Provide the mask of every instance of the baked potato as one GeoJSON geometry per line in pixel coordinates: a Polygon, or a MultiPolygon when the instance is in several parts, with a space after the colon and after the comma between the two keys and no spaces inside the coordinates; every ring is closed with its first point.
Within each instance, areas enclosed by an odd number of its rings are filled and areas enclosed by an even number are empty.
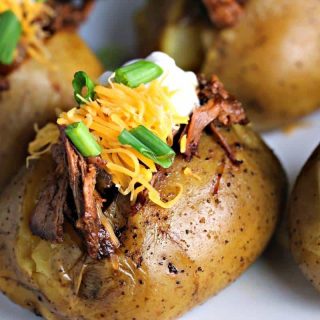
{"type": "MultiPolygon", "coordinates": [[[[20,172],[0,196],[0,288],[10,299],[48,319],[173,319],[218,292],[234,280],[261,254],[273,232],[286,195],[286,179],[282,167],[272,152],[250,128],[240,103],[226,91],[216,77],[204,78],[178,68],[173,59],[161,52],[155,52],[145,59],[135,60],[100,77],[101,84],[95,84],[85,72],[76,72],[73,82],[76,100],[81,105],[59,115],[56,125],[52,124],[60,139],[49,137],[48,125],[41,130],[33,142],[33,150],[41,150],[49,144],[51,151],[20,172]]],[[[35,151],[32,158],[40,155],[35,151]]]]}
{"type": "Polygon", "coordinates": [[[217,74],[230,92],[239,98],[242,102],[255,128],[259,130],[268,130],[291,122],[304,115],[311,113],[319,107],[320,98],[318,88],[320,84],[320,77],[316,67],[320,60],[319,28],[320,24],[320,3],[316,0],[307,1],[301,0],[250,0],[242,1],[238,0],[222,1],[209,0],[197,1],[188,0],[170,1],[150,0],[137,17],[137,26],[141,50],[161,50],[173,56],[182,67],[200,70],[207,74],[217,74]],[[217,15],[226,21],[235,14],[234,24],[224,25],[214,19],[217,15]],[[227,10],[220,13],[219,5],[227,10]],[[210,15],[213,21],[208,20],[210,15]]]}
{"type": "Polygon", "coordinates": [[[35,122],[41,126],[55,117],[57,109],[64,109],[73,106],[74,102],[71,81],[75,72],[81,69],[86,69],[91,76],[95,78],[101,74],[102,68],[99,62],[92,52],[77,34],[75,30],[69,29],[61,29],[56,32],[44,43],[47,53],[51,58],[45,62],[28,56],[16,66],[15,62],[10,66],[0,65],[0,127],[2,131],[7,133],[3,135],[0,150],[0,164],[2,171],[0,178],[0,192],[9,180],[19,169],[25,160],[27,153],[27,144],[35,134],[33,126],[35,122]]]}
{"type": "Polygon", "coordinates": [[[313,153],[303,168],[297,180],[293,191],[291,197],[288,216],[290,243],[292,253],[296,261],[303,273],[316,289],[320,291],[320,279],[319,258],[320,254],[319,247],[319,226],[320,198],[319,194],[320,178],[320,144],[313,153]]]}
{"type": "MultiPolygon", "coordinates": [[[[250,128],[237,126],[229,130],[222,130],[230,144],[236,143],[242,145],[236,156],[245,162],[239,167],[235,167],[226,160],[225,152],[212,136],[204,135],[201,139],[198,156],[187,162],[180,156],[176,158],[174,164],[166,173],[166,177],[157,184],[157,189],[164,193],[170,193],[174,183],[179,182],[185,187],[185,192],[176,205],[170,209],[163,209],[148,201],[146,205],[134,215],[126,216],[126,228],[121,237],[122,244],[119,255],[119,269],[115,271],[109,260],[95,261],[84,255],[80,239],[71,228],[65,229],[67,234],[63,243],[53,245],[32,235],[29,228],[29,220],[39,192],[44,187],[43,178],[52,170],[51,159],[41,159],[29,169],[23,169],[7,188],[0,198],[1,228],[0,239],[1,246],[0,281],[1,290],[13,301],[40,314],[47,319],[173,319],[219,291],[237,278],[260,254],[265,247],[274,229],[278,215],[281,210],[285,193],[285,179],[282,169],[273,154],[250,128]],[[213,194],[213,183],[224,167],[218,194],[213,194]],[[181,173],[187,165],[202,181],[181,173]]],[[[116,215],[123,215],[119,205],[115,203],[116,215]]]]}
{"type": "Polygon", "coordinates": [[[243,15],[240,20],[234,27],[220,31],[214,40],[203,70],[208,73],[215,72],[221,79],[229,91],[237,96],[243,103],[251,120],[257,129],[264,130],[283,125],[315,110],[319,107],[320,97],[318,88],[320,84],[320,76],[315,67],[320,63],[320,44],[318,40],[320,33],[320,1],[286,0],[277,1],[269,0],[250,0],[246,3],[243,15]]]}

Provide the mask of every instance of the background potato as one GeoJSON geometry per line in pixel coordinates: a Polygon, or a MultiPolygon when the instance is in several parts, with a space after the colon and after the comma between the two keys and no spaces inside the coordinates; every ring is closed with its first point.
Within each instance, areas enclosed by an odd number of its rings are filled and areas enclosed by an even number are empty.
{"type": "MultiPolygon", "coordinates": [[[[237,146],[237,158],[244,161],[240,167],[233,166],[220,146],[212,136],[204,135],[201,140],[198,156],[188,163],[178,156],[164,178],[156,186],[164,198],[170,198],[175,191],[175,184],[180,183],[185,187],[182,197],[173,208],[165,210],[149,202],[136,214],[126,216],[126,228],[121,237],[122,244],[119,254],[119,271],[113,270],[109,259],[98,262],[91,260],[84,255],[78,236],[66,226],[65,242],[59,245],[53,245],[31,235],[28,225],[30,215],[39,192],[43,186],[43,178],[51,169],[49,158],[35,162],[30,170],[23,169],[1,196],[0,201],[1,224],[0,235],[0,288],[14,301],[41,314],[47,319],[162,319],[173,319],[220,290],[238,277],[257,257],[266,245],[273,231],[286,194],[286,180],[281,166],[272,153],[248,127],[235,126],[230,130],[223,129],[223,133],[231,146],[237,146]],[[201,181],[182,172],[186,166],[201,177],[201,181]],[[214,194],[213,189],[221,174],[219,192],[214,194]]],[[[123,214],[123,209],[113,214],[123,214]]],[[[122,206],[127,200],[121,199],[122,206]]]]}
{"type": "Polygon", "coordinates": [[[320,153],[320,144],[305,165],[298,178],[294,189],[291,198],[289,213],[289,226],[291,250],[296,261],[304,274],[319,291],[320,289],[320,240],[320,153]]]}
{"type": "Polygon", "coordinates": [[[206,45],[211,42],[211,38],[212,28],[204,8],[201,4],[201,1],[187,0],[149,0],[145,6],[138,14],[136,18],[137,32],[139,43],[139,48],[142,56],[147,56],[151,51],[159,50],[165,52],[171,56],[181,68],[188,70],[198,70],[203,63],[206,52],[206,45]]]}
{"type": "Polygon", "coordinates": [[[249,0],[246,4],[243,17],[233,28],[221,30],[213,41],[213,45],[208,55],[204,71],[209,74],[216,73],[221,79],[228,91],[235,95],[244,105],[249,117],[257,129],[263,130],[282,125],[314,110],[320,106],[320,74],[317,67],[320,63],[320,2],[316,0],[249,0]]]}
{"type": "Polygon", "coordinates": [[[49,120],[53,120],[56,114],[56,108],[65,109],[74,106],[73,90],[71,83],[75,72],[79,70],[85,69],[91,77],[96,78],[101,74],[102,68],[99,62],[90,50],[77,34],[70,32],[60,32],[55,35],[47,42],[46,46],[52,57],[49,65],[44,65],[33,59],[28,59],[8,76],[10,86],[9,90],[0,92],[0,126],[2,134],[0,149],[0,165],[1,169],[0,182],[0,192],[9,180],[19,169],[25,160],[27,152],[27,144],[35,134],[33,126],[36,121],[40,126],[44,124],[49,120]]]}
{"type": "Polygon", "coordinates": [[[229,92],[235,95],[243,104],[251,121],[258,130],[270,129],[290,122],[317,109],[320,104],[320,75],[318,68],[320,61],[320,2],[316,0],[249,0],[245,2],[243,14],[238,23],[231,28],[219,29],[212,25],[201,0],[196,1],[190,0],[165,1],[159,0],[149,0],[144,8],[137,17],[137,27],[140,40],[140,46],[142,54],[154,50],[161,50],[171,55],[176,61],[178,65],[185,69],[200,70],[209,75],[217,74],[229,92]]]}

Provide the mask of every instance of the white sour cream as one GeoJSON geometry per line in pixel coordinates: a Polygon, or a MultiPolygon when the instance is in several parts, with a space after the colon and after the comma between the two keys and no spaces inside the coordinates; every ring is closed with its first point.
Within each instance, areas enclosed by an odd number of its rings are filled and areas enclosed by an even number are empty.
{"type": "MultiPolygon", "coordinates": [[[[198,107],[200,104],[196,89],[198,85],[198,81],[196,76],[193,72],[189,71],[186,72],[177,66],[173,58],[162,52],[154,52],[145,58],[144,60],[150,61],[157,64],[163,69],[163,74],[158,79],[161,81],[162,85],[167,87],[170,91],[175,93],[171,96],[171,101],[179,115],[184,116],[190,115],[194,108],[198,107]]],[[[99,79],[100,84],[106,84],[113,72],[107,71],[99,79]]],[[[133,63],[141,59],[139,59],[128,61],[125,65],[133,63]]]]}

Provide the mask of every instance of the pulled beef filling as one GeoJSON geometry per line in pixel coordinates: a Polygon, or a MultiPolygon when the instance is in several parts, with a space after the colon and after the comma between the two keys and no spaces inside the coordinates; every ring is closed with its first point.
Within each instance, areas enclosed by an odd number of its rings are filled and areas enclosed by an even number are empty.
{"type": "MultiPolygon", "coordinates": [[[[47,32],[51,36],[55,33],[63,29],[76,29],[87,17],[90,11],[91,7],[95,0],[49,0],[48,3],[54,10],[55,14],[49,21],[38,21],[41,25],[43,30],[47,32]]],[[[23,62],[26,57],[25,50],[19,45],[17,55],[15,61],[10,65],[4,65],[0,63],[0,82],[2,77],[5,77],[18,67],[23,62]]],[[[9,86],[5,87],[0,85],[0,92],[3,91],[8,90],[9,86]]]]}
{"type": "Polygon", "coordinates": [[[54,33],[62,29],[69,28],[77,28],[86,18],[94,1],[95,0],[51,0],[47,3],[55,10],[55,15],[48,25],[44,27],[45,30],[51,32],[49,33],[54,33]]]}
{"type": "MultiPolygon", "coordinates": [[[[117,246],[114,244],[109,233],[105,228],[101,221],[99,214],[103,214],[102,212],[103,200],[96,188],[96,184],[98,173],[101,169],[94,164],[86,161],[75,149],[61,130],[60,142],[52,147],[52,155],[56,163],[56,168],[53,174],[49,178],[45,188],[41,193],[37,204],[33,212],[30,223],[31,231],[43,239],[53,242],[63,242],[63,225],[65,216],[72,223],[84,240],[87,250],[89,256],[94,259],[101,259],[109,256],[114,253],[117,246]]],[[[102,184],[108,188],[111,188],[111,178],[106,172],[99,177],[106,180],[102,184]]],[[[96,164],[100,161],[96,159],[96,164]]]]}
{"type": "MultiPolygon", "coordinates": [[[[49,178],[45,187],[40,196],[31,218],[30,225],[32,232],[44,239],[54,242],[63,242],[63,225],[65,219],[69,220],[83,239],[89,256],[94,259],[101,259],[113,255],[120,244],[111,225],[103,214],[112,219],[112,215],[116,218],[118,209],[122,211],[122,218],[130,212],[133,214],[139,211],[146,203],[148,194],[147,190],[140,193],[134,206],[130,207],[129,200],[117,197],[118,192],[112,182],[111,177],[105,170],[105,161],[99,157],[84,158],[75,148],[65,135],[64,128],[60,127],[60,142],[52,147],[52,155],[57,167],[49,178]],[[117,204],[118,199],[121,204],[128,204],[128,208],[120,208],[117,204]]],[[[234,124],[247,124],[247,119],[240,103],[226,91],[215,75],[209,80],[199,76],[199,83],[198,94],[201,104],[193,113],[188,124],[179,135],[187,134],[187,147],[185,155],[188,161],[196,154],[202,131],[208,127],[218,140],[233,164],[239,165],[233,151],[220,131],[220,127],[230,126],[234,124]]],[[[158,167],[158,171],[153,177],[151,183],[153,185],[164,177],[166,170],[158,167]]],[[[223,169],[218,176],[213,192],[217,192],[223,169]]],[[[126,222],[122,221],[119,227],[125,228],[126,222]]]]}
{"type": "Polygon", "coordinates": [[[52,149],[52,156],[56,164],[56,169],[48,178],[45,187],[41,193],[36,207],[32,215],[30,223],[30,227],[33,234],[37,235],[43,239],[53,242],[63,242],[63,233],[64,213],[68,184],[68,177],[65,170],[65,157],[62,145],[55,145],[52,149]]]}
{"type": "MultiPolygon", "coordinates": [[[[73,196],[77,213],[77,217],[75,226],[84,238],[89,256],[93,258],[100,259],[109,255],[114,252],[110,237],[102,224],[97,210],[102,208],[103,200],[95,190],[96,186],[97,169],[94,164],[88,164],[82,156],[76,151],[67,138],[63,136],[64,143],[67,156],[69,181],[73,196]]],[[[110,181],[110,177],[108,177],[108,181],[110,181]]]]}
{"type": "Polygon", "coordinates": [[[246,0],[202,0],[207,9],[209,17],[214,25],[219,28],[223,28],[230,27],[236,24],[239,19],[243,13],[243,6],[246,0]]]}
{"type": "MultiPolygon", "coordinates": [[[[200,100],[201,106],[194,110],[186,130],[187,134],[187,145],[185,154],[188,161],[196,154],[200,140],[202,131],[210,124],[212,128],[220,125],[227,126],[234,124],[245,124],[248,122],[244,110],[239,102],[225,90],[222,84],[215,75],[209,80],[199,75],[198,79],[199,83],[199,90],[198,95],[200,100]]],[[[219,136],[214,128],[213,132],[227,151],[228,156],[232,161],[235,160],[230,148],[229,148],[220,134],[219,136]]]]}
{"type": "Polygon", "coordinates": [[[9,90],[10,86],[8,79],[4,78],[0,76],[0,93],[1,91],[5,91],[9,90]]]}

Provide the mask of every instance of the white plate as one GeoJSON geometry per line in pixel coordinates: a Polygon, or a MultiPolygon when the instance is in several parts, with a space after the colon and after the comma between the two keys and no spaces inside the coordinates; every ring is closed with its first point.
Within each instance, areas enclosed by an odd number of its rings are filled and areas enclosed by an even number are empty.
{"type": "MultiPolygon", "coordinates": [[[[185,320],[197,319],[208,320],[214,319],[219,320],[282,320],[288,317],[292,320],[318,320],[320,316],[320,296],[302,276],[288,253],[273,246],[242,276],[236,282],[202,305],[197,307],[181,318],[185,320]]],[[[125,49],[130,54],[134,54],[134,34],[131,19],[132,14],[144,0],[100,0],[97,5],[87,24],[82,28],[81,33],[92,48],[96,50],[111,44],[125,49]]],[[[304,120],[304,126],[290,134],[285,134],[279,131],[272,132],[264,135],[266,141],[280,158],[287,172],[291,186],[303,164],[320,140],[320,112],[304,120]]],[[[0,296],[0,319],[7,320],[34,320],[39,319],[29,312],[13,304],[5,296],[0,296]]]]}

